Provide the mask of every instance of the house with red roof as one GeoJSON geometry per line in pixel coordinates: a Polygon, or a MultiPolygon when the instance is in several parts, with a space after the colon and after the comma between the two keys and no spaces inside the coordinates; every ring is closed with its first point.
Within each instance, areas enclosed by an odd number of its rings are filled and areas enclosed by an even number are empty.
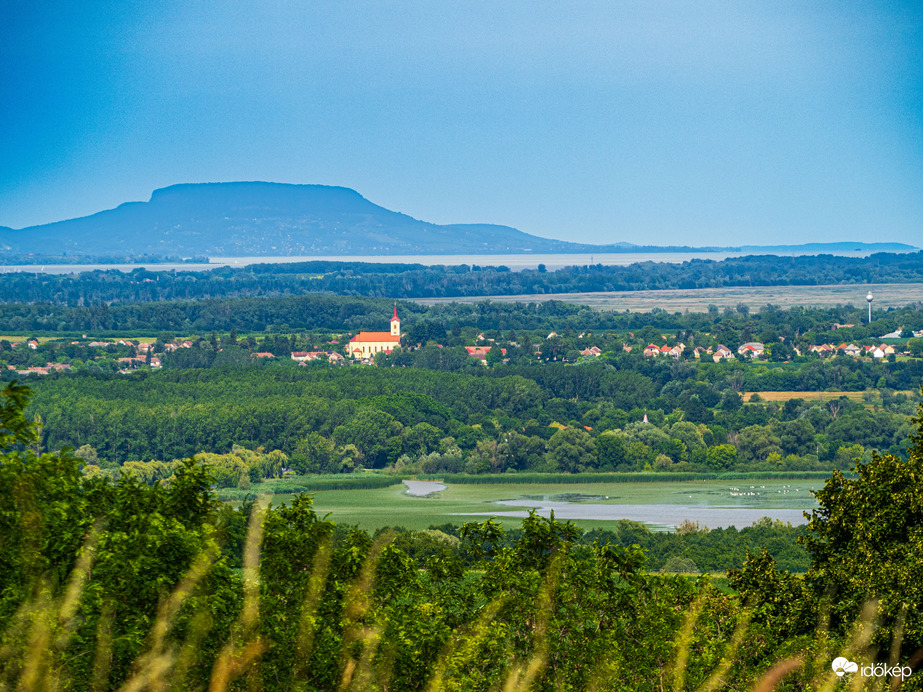
{"type": "Polygon", "coordinates": [[[764,344],[759,342],[748,342],[739,347],[737,352],[741,355],[752,358],[762,356],[765,350],[764,344]]]}

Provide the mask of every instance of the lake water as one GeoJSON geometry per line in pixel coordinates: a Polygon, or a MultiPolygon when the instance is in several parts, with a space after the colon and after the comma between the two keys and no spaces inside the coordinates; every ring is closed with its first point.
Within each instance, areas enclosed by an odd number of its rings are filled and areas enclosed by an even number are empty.
{"type": "MultiPolygon", "coordinates": [[[[14,265],[0,266],[0,273],[21,272],[59,274],[103,270],[115,270],[126,272],[141,268],[157,271],[204,271],[224,266],[241,267],[253,264],[318,261],[421,264],[429,266],[440,265],[456,265],[505,266],[514,271],[537,268],[542,263],[550,270],[568,266],[580,266],[598,264],[609,266],[623,266],[639,262],[681,263],[694,259],[707,259],[718,260],[762,253],[751,251],[746,253],[720,252],[607,253],[543,254],[441,255],[336,256],[274,256],[252,257],[213,257],[208,264],[195,264],[191,263],[82,265],[69,264],[51,265],[14,265]]],[[[849,257],[866,257],[871,251],[845,251],[825,253],[849,257]]],[[[773,253],[789,256],[812,254],[803,253],[773,253]]]]}
{"type": "MultiPolygon", "coordinates": [[[[735,526],[739,529],[749,526],[763,517],[767,517],[797,525],[807,523],[802,510],[784,509],[758,509],[730,506],[712,506],[669,504],[634,505],[630,504],[606,504],[541,501],[532,507],[540,516],[547,517],[553,512],[557,520],[596,520],[611,521],[623,519],[641,522],[653,528],[674,529],[687,520],[711,529],[735,526]]],[[[502,511],[471,513],[459,513],[459,516],[488,516],[514,518],[524,518],[529,513],[525,510],[502,511]]],[[[497,501],[495,505],[518,507],[528,504],[520,500],[497,501]]]]}
{"type": "Polygon", "coordinates": [[[453,516],[475,517],[524,518],[532,508],[541,516],[548,517],[553,510],[556,519],[610,521],[625,519],[641,522],[657,530],[672,530],[687,520],[708,528],[747,527],[764,517],[797,525],[806,523],[804,512],[817,508],[817,503],[812,493],[824,485],[820,479],[802,479],[718,480],[710,479],[698,481],[671,481],[581,484],[543,484],[468,486],[448,483],[448,490],[436,495],[436,503],[451,499],[453,491],[471,499],[479,498],[484,506],[450,511],[453,516]]]}

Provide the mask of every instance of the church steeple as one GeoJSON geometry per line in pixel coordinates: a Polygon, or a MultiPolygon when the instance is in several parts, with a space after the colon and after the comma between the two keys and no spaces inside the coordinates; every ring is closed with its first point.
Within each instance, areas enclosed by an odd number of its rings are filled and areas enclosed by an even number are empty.
{"type": "Polygon", "coordinates": [[[391,336],[400,336],[400,319],[398,316],[395,301],[393,315],[390,322],[391,326],[391,336]]]}

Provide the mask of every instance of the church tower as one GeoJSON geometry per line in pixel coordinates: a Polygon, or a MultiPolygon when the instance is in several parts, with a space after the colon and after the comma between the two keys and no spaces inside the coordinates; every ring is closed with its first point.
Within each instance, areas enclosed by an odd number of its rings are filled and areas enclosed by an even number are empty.
{"type": "Polygon", "coordinates": [[[398,316],[395,302],[393,315],[390,322],[391,328],[391,335],[400,337],[400,320],[398,316]]]}

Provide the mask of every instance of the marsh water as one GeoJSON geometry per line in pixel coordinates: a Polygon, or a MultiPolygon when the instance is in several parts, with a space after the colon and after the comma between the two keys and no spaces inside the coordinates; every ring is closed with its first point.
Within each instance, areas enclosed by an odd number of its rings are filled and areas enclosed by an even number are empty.
{"type": "Polygon", "coordinates": [[[456,493],[462,493],[470,501],[477,495],[484,506],[476,511],[452,512],[454,516],[494,516],[500,518],[523,518],[532,510],[547,518],[553,512],[557,519],[613,521],[623,519],[641,522],[658,529],[674,529],[686,520],[710,528],[747,527],[764,517],[797,525],[807,523],[806,513],[818,506],[811,492],[823,486],[823,480],[720,480],[582,484],[568,488],[560,485],[493,485],[477,490],[471,486],[405,480],[414,495],[449,499],[456,493]]]}

